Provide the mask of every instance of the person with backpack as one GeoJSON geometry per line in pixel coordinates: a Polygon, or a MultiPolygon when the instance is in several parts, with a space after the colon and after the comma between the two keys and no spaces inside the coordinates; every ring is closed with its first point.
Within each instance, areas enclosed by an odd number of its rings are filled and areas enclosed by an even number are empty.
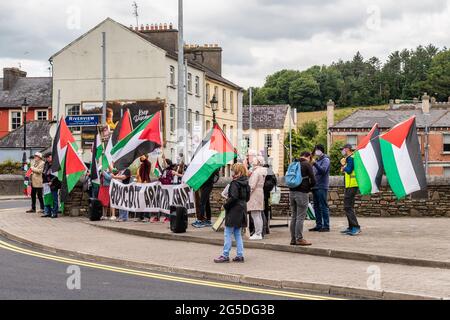
{"type": "Polygon", "coordinates": [[[242,235],[242,228],[247,227],[247,203],[250,198],[250,187],[248,183],[247,170],[243,164],[237,163],[232,166],[233,181],[230,184],[228,191],[228,199],[224,205],[225,213],[224,244],[222,255],[214,260],[215,263],[230,263],[230,253],[232,246],[232,238],[233,234],[236,242],[237,252],[236,257],[232,260],[233,262],[242,263],[244,262],[244,251],[242,235]]]}
{"type": "Polygon", "coordinates": [[[285,177],[285,184],[290,190],[289,199],[292,216],[290,225],[291,239],[291,245],[308,246],[313,245],[303,238],[303,227],[307,212],[309,201],[309,193],[316,183],[313,168],[311,164],[311,152],[302,152],[299,160],[297,160],[289,166],[288,170],[285,177]]]}
{"type": "Polygon", "coordinates": [[[269,202],[271,194],[271,192],[277,185],[277,179],[271,167],[267,164],[263,167],[267,168],[267,174],[265,180],[263,189],[264,193],[264,214],[265,220],[264,233],[266,234],[270,234],[270,226],[271,212],[271,208],[269,202]]]}
{"type": "Polygon", "coordinates": [[[264,193],[263,189],[266,175],[267,175],[267,168],[263,168],[264,160],[263,156],[258,156],[253,159],[252,164],[252,169],[251,174],[249,180],[249,184],[251,191],[250,199],[247,204],[247,209],[253,221],[254,225],[254,234],[250,238],[250,240],[263,240],[263,228],[264,224],[262,215],[264,210],[264,193]]]}
{"type": "Polygon", "coordinates": [[[344,208],[348,221],[348,228],[340,232],[347,235],[355,236],[361,233],[361,229],[356,216],[354,208],[355,198],[359,190],[354,169],[353,149],[352,145],[348,144],[342,148],[342,154],[345,158],[341,159],[341,170],[344,174],[345,178],[344,207],[344,208]]]}
{"type": "Polygon", "coordinates": [[[316,226],[308,231],[315,232],[330,232],[328,199],[329,179],[331,163],[329,157],[325,153],[325,147],[319,144],[315,146],[313,154],[317,158],[312,163],[316,180],[316,184],[312,190],[314,208],[316,219],[316,226]]]}

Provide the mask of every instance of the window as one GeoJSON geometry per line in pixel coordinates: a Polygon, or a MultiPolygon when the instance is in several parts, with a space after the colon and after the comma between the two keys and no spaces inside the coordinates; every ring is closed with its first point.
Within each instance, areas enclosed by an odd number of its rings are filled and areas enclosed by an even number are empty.
{"type": "Polygon", "coordinates": [[[210,102],[210,85],[208,84],[206,84],[205,95],[205,105],[209,106],[210,102]]]}
{"type": "Polygon", "coordinates": [[[206,132],[208,132],[211,128],[211,123],[208,119],[206,122],[206,125],[205,129],[206,127],[206,132]]]}
{"type": "Polygon", "coordinates": [[[39,121],[48,120],[48,110],[36,110],[35,113],[35,119],[39,121]]]}
{"type": "Polygon", "coordinates": [[[176,131],[175,130],[175,105],[171,104],[173,105],[170,105],[169,118],[169,130],[172,132],[176,131]]]}
{"type": "Polygon", "coordinates": [[[188,132],[192,135],[192,110],[190,109],[188,109],[187,120],[187,128],[188,132]]]}
{"type": "Polygon", "coordinates": [[[234,127],[232,126],[230,126],[230,134],[229,139],[232,144],[234,143],[233,138],[234,140],[234,131],[233,133],[234,127]]]}
{"type": "Polygon", "coordinates": [[[217,100],[219,100],[219,89],[216,85],[214,88],[214,95],[215,95],[217,100]]]}
{"type": "Polygon", "coordinates": [[[265,134],[264,137],[264,146],[266,150],[270,148],[272,148],[273,143],[272,142],[272,135],[270,134],[265,134]]]}
{"type": "Polygon", "coordinates": [[[230,113],[234,113],[234,92],[232,91],[230,91],[230,113]]]}
{"type": "Polygon", "coordinates": [[[18,129],[21,126],[22,122],[22,111],[18,110],[19,111],[11,111],[10,114],[10,131],[18,129]]]}
{"type": "Polygon", "coordinates": [[[187,89],[189,93],[192,93],[192,74],[190,73],[188,73],[187,80],[187,89]]]}
{"type": "Polygon", "coordinates": [[[225,135],[226,137],[227,135],[227,126],[225,123],[223,126],[223,131],[225,135]]]}
{"type": "Polygon", "coordinates": [[[175,86],[175,68],[174,66],[170,66],[170,84],[171,86],[175,86]]]}
{"type": "Polygon", "coordinates": [[[250,148],[251,143],[250,142],[250,135],[246,134],[247,135],[243,135],[243,139],[245,140],[247,144],[247,148],[250,148]]]}
{"type": "Polygon", "coordinates": [[[200,123],[200,115],[199,111],[196,111],[195,114],[195,121],[196,125],[199,125],[200,123]]]}
{"type": "MultiPolygon", "coordinates": [[[[66,105],[66,115],[69,116],[73,116],[80,115],[81,113],[81,109],[79,104],[68,104],[70,105],[66,105]]],[[[71,127],[70,129],[72,133],[80,133],[81,131],[81,127],[71,127]]]]}
{"type": "Polygon", "coordinates": [[[227,110],[226,99],[226,91],[227,90],[223,89],[222,94],[222,98],[223,110],[227,110]]]}
{"type": "Polygon", "coordinates": [[[444,177],[450,177],[450,167],[444,167],[444,177]]]}
{"type": "Polygon", "coordinates": [[[445,152],[449,152],[450,154],[450,134],[444,134],[443,137],[443,151],[445,152]]]}
{"type": "Polygon", "coordinates": [[[200,79],[197,75],[195,78],[195,93],[198,97],[200,94],[200,79]]]}
{"type": "Polygon", "coordinates": [[[358,140],[356,135],[348,135],[347,138],[347,144],[353,145],[352,146],[352,147],[354,150],[357,146],[358,140]]]}

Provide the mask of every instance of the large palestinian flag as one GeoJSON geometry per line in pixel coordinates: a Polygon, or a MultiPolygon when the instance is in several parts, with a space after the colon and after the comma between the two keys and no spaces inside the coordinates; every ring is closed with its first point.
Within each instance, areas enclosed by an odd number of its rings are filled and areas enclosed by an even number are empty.
{"type": "Polygon", "coordinates": [[[147,155],[156,149],[161,147],[162,143],[160,125],[161,113],[157,112],[138,126],[124,138],[117,142],[112,149],[111,152],[112,159],[114,163],[114,167],[120,170],[127,168],[138,158],[143,155],[147,155]]]}
{"type": "Polygon", "coordinates": [[[133,128],[132,127],[131,115],[128,109],[126,109],[121,119],[111,135],[108,141],[105,152],[104,156],[102,158],[102,168],[108,168],[113,161],[113,156],[112,158],[111,152],[113,148],[119,141],[123,139],[132,132],[133,128]]]}
{"type": "Polygon", "coordinates": [[[413,117],[408,120],[397,125],[388,132],[380,136],[380,143],[384,167],[389,184],[398,199],[401,199],[414,192],[426,189],[427,185],[425,172],[417,133],[415,117],[413,117]]]}
{"type": "Polygon", "coordinates": [[[380,131],[378,125],[376,123],[370,132],[361,142],[357,147],[354,156],[354,169],[359,188],[362,195],[370,195],[379,192],[383,174],[383,165],[379,139],[380,131]]]}
{"type": "Polygon", "coordinates": [[[70,144],[77,150],[77,146],[74,138],[71,132],[67,126],[65,121],[63,117],[62,117],[59,123],[56,134],[53,141],[52,152],[52,165],[51,170],[53,175],[57,176],[60,181],[62,181],[62,171],[64,159],[66,153],[67,145],[70,144]]]}
{"type": "Polygon", "coordinates": [[[217,124],[214,124],[213,128],[206,136],[197,149],[190,164],[187,168],[182,180],[183,182],[187,184],[196,191],[205,183],[216,170],[224,166],[237,157],[236,150],[230,143],[221,129],[217,124]]]}
{"type": "Polygon", "coordinates": [[[99,132],[97,132],[96,136],[92,150],[92,156],[90,168],[90,178],[92,183],[98,186],[100,185],[100,178],[99,171],[102,166],[101,159],[102,159],[103,151],[103,144],[101,140],[101,136],[99,132]]]}
{"type": "Polygon", "coordinates": [[[71,144],[67,144],[64,165],[62,172],[61,200],[62,206],[68,199],[70,193],[73,189],[82,176],[87,173],[87,167],[81,159],[71,144]]]}

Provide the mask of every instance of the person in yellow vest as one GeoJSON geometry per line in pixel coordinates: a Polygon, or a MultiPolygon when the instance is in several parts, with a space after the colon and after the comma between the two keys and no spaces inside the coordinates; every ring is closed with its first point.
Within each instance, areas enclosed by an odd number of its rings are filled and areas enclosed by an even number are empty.
{"type": "Polygon", "coordinates": [[[355,198],[358,192],[358,185],[355,174],[354,169],[353,147],[349,143],[342,148],[342,154],[345,158],[341,159],[341,170],[344,174],[345,178],[344,208],[348,221],[348,228],[340,232],[347,235],[355,236],[361,233],[361,229],[356,216],[354,208],[355,202],[355,198]]]}

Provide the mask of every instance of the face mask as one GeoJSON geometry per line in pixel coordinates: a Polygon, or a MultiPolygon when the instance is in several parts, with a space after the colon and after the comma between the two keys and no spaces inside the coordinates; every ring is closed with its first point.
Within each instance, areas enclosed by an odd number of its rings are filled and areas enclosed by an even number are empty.
{"type": "Polygon", "coordinates": [[[315,153],[315,155],[319,157],[323,155],[323,152],[319,150],[316,150],[315,153]]]}
{"type": "Polygon", "coordinates": [[[342,150],[341,152],[344,157],[346,154],[347,154],[345,150],[342,150]]]}

